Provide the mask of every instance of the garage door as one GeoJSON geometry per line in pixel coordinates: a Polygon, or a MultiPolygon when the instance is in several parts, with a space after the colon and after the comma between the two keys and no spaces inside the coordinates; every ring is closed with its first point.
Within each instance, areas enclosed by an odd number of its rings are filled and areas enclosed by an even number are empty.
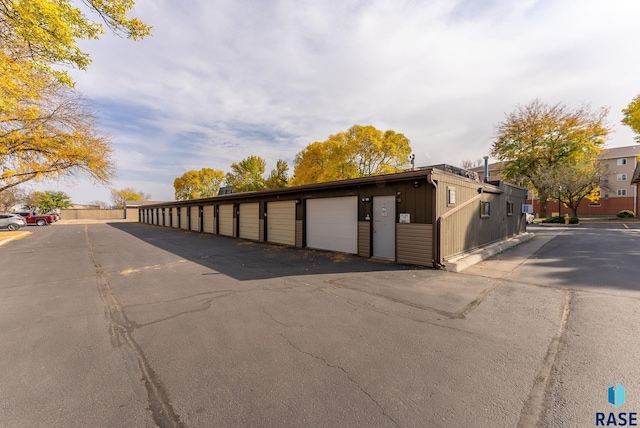
{"type": "Polygon", "coordinates": [[[267,206],[267,240],[270,242],[288,245],[295,245],[295,223],[296,207],[295,200],[291,201],[268,202],[267,206]]]}
{"type": "Polygon", "coordinates": [[[239,234],[240,238],[256,240],[259,240],[259,203],[246,203],[240,204],[239,213],[239,219],[240,223],[239,228],[239,234]]]}
{"type": "Polygon", "coordinates": [[[191,213],[190,222],[190,230],[195,231],[200,231],[199,209],[198,205],[190,208],[190,215],[191,213]]]}
{"type": "Polygon", "coordinates": [[[348,197],[313,199],[307,200],[306,209],[306,238],[308,247],[357,254],[357,238],[358,202],[357,197],[348,197]]]}
{"type": "Polygon", "coordinates": [[[219,205],[219,234],[227,236],[233,236],[233,204],[227,205],[219,205]]]}
{"type": "Polygon", "coordinates": [[[203,206],[203,231],[207,233],[215,233],[214,226],[214,205],[208,206],[203,206]]]}
{"type": "Polygon", "coordinates": [[[188,231],[189,225],[188,221],[189,221],[188,213],[189,207],[180,207],[180,228],[183,229],[187,229],[188,231]]]}

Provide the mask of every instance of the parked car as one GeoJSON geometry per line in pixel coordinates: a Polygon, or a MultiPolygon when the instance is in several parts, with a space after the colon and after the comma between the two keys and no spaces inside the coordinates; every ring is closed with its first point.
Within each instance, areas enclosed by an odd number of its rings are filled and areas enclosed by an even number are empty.
{"type": "Polygon", "coordinates": [[[15,214],[0,214],[0,229],[7,229],[11,231],[17,230],[27,225],[26,220],[22,216],[15,214]]]}
{"type": "Polygon", "coordinates": [[[47,213],[46,215],[53,217],[53,222],[57,222],[60,218],[61,217],[57,214],[53,213],[47,213]]]}
{"type": "Polygon", "coordinates": [[[27,224],[35,224],[39,226],[44,226],[54,222],[53,216],[49,215],[37,215],[31,212],[20,212],[15,214],[22,216],[26,220],[27,224]]]}

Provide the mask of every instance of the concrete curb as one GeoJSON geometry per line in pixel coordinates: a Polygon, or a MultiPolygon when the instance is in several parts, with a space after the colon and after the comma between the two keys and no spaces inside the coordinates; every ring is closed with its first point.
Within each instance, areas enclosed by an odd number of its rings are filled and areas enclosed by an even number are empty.
{"type": "Polygon", "coordinates": [[[32,233],[27,231],[23,231],[18,234],[8,237],[2,237],[2,235],[0,235],[0,246],[1,246],[11,241],[23,238],[27,235],[31,234],[32,233]]]}
{"type": "Polygon", "coordinates": [[[474,251],[463,256],[449,260],[444,262],[444,270],[452,272],[460,272],[467,268],[504,251],[534,238],[535,234],[526,231],[525,233],[515,236],[474,251]]]}

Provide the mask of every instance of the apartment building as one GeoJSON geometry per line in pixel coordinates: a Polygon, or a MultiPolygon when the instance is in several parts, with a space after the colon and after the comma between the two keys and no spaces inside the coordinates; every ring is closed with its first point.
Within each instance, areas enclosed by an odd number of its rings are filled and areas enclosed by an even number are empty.
{"type": "MultiPolygon", "coordinates": [[[[578,215],[614,215],[623,210],[630,210],[638,215],[638,185],[633,181],[640,154],[640,143],[635,145],[605,149],[600,153],[599,158],[603,163],[605,172],[601,179],[602,188],[599,201],[594,202],[584,199],[578,211],[578,215]]],[[[547,213],[571,214],[570,209],[553,201],[547,201],[547,213]]],[[[489,163],[489,180],[501,180],[500,169],[504,162],[489,163]]],[[[479,174],[481,180],[484,180],[484,166],[471,169],[479,174]]],[[[535,214],[540,212],[538,201],[533,201],[535,214]]]]}

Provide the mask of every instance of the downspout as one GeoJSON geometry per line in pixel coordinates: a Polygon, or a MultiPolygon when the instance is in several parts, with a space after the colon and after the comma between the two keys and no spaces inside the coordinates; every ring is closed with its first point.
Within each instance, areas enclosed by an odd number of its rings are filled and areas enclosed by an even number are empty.
{"type": "Polygon", "coordinates": [[[430,171],[427,177],[428,183],[434,186],[434,191],[432,199],[432,223],[435,228],[432,247],[433,257],[433,267],[436,269],[441,269],[445,267],[440,262],[440,251],[441,229],[441,217],[438,217],[437,208],[437,204],[438,188],[437,181],[433,179],[433,171],[430,171]]]}

